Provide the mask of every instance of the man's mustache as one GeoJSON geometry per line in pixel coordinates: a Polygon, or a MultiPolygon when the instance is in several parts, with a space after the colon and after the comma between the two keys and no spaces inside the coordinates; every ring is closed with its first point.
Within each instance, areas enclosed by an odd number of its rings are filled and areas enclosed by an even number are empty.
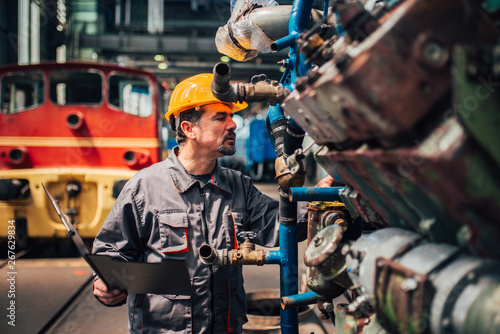
{"type": "Polygon", "coordinates": [[[229,138],[232,137],[234,138],[231,138],[232,139],[236,140],[234,139],[236,139],[236,135],[234,131],[232,130],[231,130],[224,136],[224,140],[231,139],[229,138]]]}

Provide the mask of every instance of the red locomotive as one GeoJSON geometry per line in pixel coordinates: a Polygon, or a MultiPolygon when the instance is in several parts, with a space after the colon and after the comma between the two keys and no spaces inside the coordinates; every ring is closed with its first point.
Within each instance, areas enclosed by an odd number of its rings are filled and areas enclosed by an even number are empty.
{"type": "Polygon", "coordinates": [[[162,88],[155,75],[145,70],[109,64],[76,62],[58,63],[51,62],[34,65],[0,67],[0,238],[7,238],[7,224],[14,219],[16,226],[17,241],[21,243],[28,238],[54,238],[65,237],[66,233],[41,187],[42,182],[56,198],[83,238],[94,238],[125,182],[138,170],[161,160],[162,156],[161,123],[163,112],[162,88]]]}

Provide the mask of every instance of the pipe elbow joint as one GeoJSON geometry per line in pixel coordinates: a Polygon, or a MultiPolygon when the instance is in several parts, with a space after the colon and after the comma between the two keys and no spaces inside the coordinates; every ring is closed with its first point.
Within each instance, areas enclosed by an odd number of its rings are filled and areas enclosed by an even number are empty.
{"type": "Polygon", "coordinates": [[[224,102],[231,102],[233,103],[238,102],[238,89],[237,84],[231,84],[231,69],[229,65],[225,63],[219,62],[214,66],[213,71],[213,79],[211,83],[211,89],[214,96],[218,99],[224,102]]]}
{"type": "Polygon", "coordinates": [[[228,257],[227,250],[217,250],[207,244],[203,244],[199,249],[200,258],[203,264],[207,265],[211,265],[224,266],[228,264],[228,257]]]}

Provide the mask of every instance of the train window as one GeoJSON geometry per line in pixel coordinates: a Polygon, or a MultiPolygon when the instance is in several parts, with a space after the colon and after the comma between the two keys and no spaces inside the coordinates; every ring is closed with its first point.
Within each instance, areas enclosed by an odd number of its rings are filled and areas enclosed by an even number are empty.
{"type": "Polygon", "coordinates": [[[51,72],[49,76],[50,88],[49,95],[52,102],[58,105],[93,104],[99,104],[102,100],[102,78],[100,74],[91,72],[60,70],[56,70],[51,72]]]}
{"type": "Polygon", "coordinates": [[[150,87],[146,79],[136,76],[121,74],[115,74],[109,76],[109,90],[108,95],[110,104],[122,110],[126,113],[143,117],[147,117],[152,114],[153,107],[150,87]]]}
{"type": "Polygon", "coordinates": [[[44,83],[43,74],[40,72],[30,71],[32,72],[20,72],[3,76],[1,82],[1,112],[5,114],[11,114],[20,112],[43,104],[44,98],[44,83]]]}

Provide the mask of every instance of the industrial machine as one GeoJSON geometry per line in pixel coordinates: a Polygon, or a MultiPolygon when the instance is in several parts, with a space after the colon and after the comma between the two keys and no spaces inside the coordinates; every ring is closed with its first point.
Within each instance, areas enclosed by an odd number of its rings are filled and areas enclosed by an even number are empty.
{"type": "Polygon", "coordinates": [[[500,249],[496,247],[500,236],[500,121],[500,50],[499,37],[500,1],[459,0],[353,1],[325,1],[322,20],[313,19],[321,10],[312,10],[313,0],[296,0],[290,9],[273,2],[238,0],[227,25],[221,28],[216,39],[218,49],[237,60],[250,60],[262,52],[289,49],[289,57],[282,62],[287,69],[279,82],[258,75],[248,84],[230,82],[231,69],[226,63],[214,66],[213,92],[219,99],[227,101],[267,102],[272,105],[267,117],[268,132],[277,154],[276,173],[280,189],[280,251],[258,253],[250,245],[214,255],[212,249],[202,249],[207,259],[219,265],[276,263],[281,265],[282,333],[298,333],[295,306],[304,303],[317,303],[324,317],[334,320],[337,333],[500,333],[500,249]],[[297,294],[296,250],[294,234],[297,201],[309,201],[308,246],[304,255],[309,293],[297,294]],[[336,188],[302,188],[304,179],[302,139],[306,131],[320,147],[315,153],[316,160],[335,180],[336,188]],[[278,30],[287,21],[289,31],[278,30]],[[346,296],[346,302],[338,302],[341,295],[346,296]]]}

